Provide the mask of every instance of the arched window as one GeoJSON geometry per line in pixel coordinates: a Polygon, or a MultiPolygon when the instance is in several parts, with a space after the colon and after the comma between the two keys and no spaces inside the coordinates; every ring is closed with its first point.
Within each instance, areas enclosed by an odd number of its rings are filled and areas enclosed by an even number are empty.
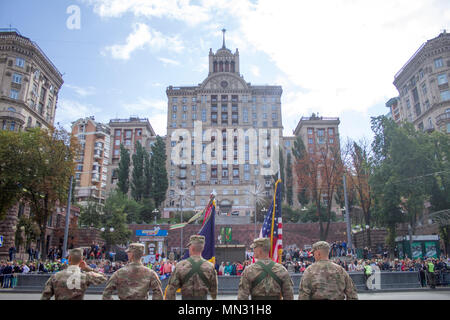
{"type": "Polygon", "coordinates": [[[15,112],[16,112],[16,109],[12,107],[8,107],[8,111],[15,112]]]}
{"type": "Polygon", "coordinates": [[[231,63],[230,73],[231,72],[233,72],[234,74],[235,70],[235,64],[233,60],[231,63]]]}
{"type": "Polygon", "coordinates": [[[213,64],[213,72],[217,72],[217,61],[214,61],[213,64]]]}
{"type": "Polygon", "coordinates": [[[225,63],[225,72],[229,72],[230,71],[229,68],[229,63],[227,60],[225,63]]]}
{"type": "Polygon", "coordinates": [[[223,72],[223,63],[221,60],[219,63],[219,72],[223,72]]]}
{"type": "Polygon", "coordinates": [[[29,116],[27,122],[27,127],[31,127],[32,122],[32,118],[29,116]]]}

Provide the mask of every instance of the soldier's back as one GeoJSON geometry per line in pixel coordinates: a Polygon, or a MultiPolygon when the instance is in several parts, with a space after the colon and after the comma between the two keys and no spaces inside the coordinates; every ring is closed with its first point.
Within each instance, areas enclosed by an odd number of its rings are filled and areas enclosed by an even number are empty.
{"type": "Polygon", "coordinates": [[[293,282],[287,270],[281,264],[275,263],[270,259],[263,259],[265,260],[260,260],[256,263],[246,267],[241,277],[238,293],[238,300],[246,300],[250,294],[253,299],[282,299],[289,300],[293,299],[293,282]],[[271,270],[272,274],[268,273],[267,270],[271,270]],[[265,268],[261,265],[264,264],[265,268]]]}
{"type": "Polygon", "coordinates": [[[140,263],[129,263],[129,264],[115,272],[108,283],[105,289],[116,289],[118,297],[122,300],[148,300],[149,290],[153,290],[154,299],[162,299],[161,283],[157,274],[140,263]]]}
{"type": "Polygon", "coordinates": [[[196,256],[177,263],[174,273],[170,277],[168,285],[169,287],[165,296],[169,299],[174,299],[176,289],[181,288],[181,293],[184,299],[205,299],[209,291],[213,299],[215,299],[217,294],[217,276],[215,268],[211,262],[207,261],[200,257],[196,256]],[[192,263],[199,265],[200,272],[194,272],[195,266],[192,263]]]}
{"type": "Polygon", "coordinates": [[[345,269],[331,261],[327,260],[321,260],[316,262],[306,269],[302,277],[299,290],[299,300],[309,299],[318,300],[334,300],[353,299],[357,299],[356,289],[352,280],[345,269]]]}
{"type": "Polygon", "coordinates": [[[98,285],[106,281],[106,277],[104,275],[94,272],[81,272],[80,268],[73,266],[69,266],[69,267],[51,276],[47,282],[44,288],[41,299],[49,299],[54,295],[56,300],[83,300],[85,292],[90,285],[98,285]]]}

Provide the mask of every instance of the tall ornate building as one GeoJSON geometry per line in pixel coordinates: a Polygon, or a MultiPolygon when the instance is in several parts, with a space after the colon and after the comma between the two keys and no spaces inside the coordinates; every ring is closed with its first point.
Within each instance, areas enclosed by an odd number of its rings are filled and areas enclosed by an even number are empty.
{"type": "Polygon", "coordinates": [[[440,131],[450,133],[450,90],[449,86],[450,68],[450,34],[445,31],[438,36],[428,41],[423,44],[406,63],[399,72],[395,75],[394,84],[399,93],[399,97],[389,100],[386,104],[391,110],[394,121],[405,121],[412,122],[419,129],[427,131],[440,130],[440,131]]]}
{"type": "MultiPolygon", "coordinates": [[[[16,29],[0,29],[0,130],[18,131],[33,127],[48,128],[54,125],[55,114],[59,91],[63,83],[62,75],[51,61],[36,43],[28,38],[21,35],[16,29]]],[[[9,248],[16,245],[16,235],[23,235],[23,231],[17,229],[17,224],[21,216],[26,217],[32,215],[30,208],[25,202],[21,201],[9,209],[5,219],[0,222],[0,235],[3,239],[3,243],[0,249],[0,260],[7,257],[9,248]]],[[[64,208],[58,207],[56,212],[51,215],[48,222],[48,229],[45,237],[47,246],[58,245],[61,239],[57,232],[61,227],[60,221],[64,221],[64,208]]],[[[72,219],[79,213],[78,207],[73,207],[71,211],[72,219]]],[[[22,252],[26,249],[22,246],[15,248],[22,252]]]]}
{"type": "Polygon", "coordinates": [[[242,216],[250,218],[255,210],[256,197],[269,197],[273,192],[273,175],[277,175],[279,144],[282,138],[281,100],[282,86],[259,86],[246,82],[240,72],[239,53],[237,49],[233,54],[226,46],[224,33],[223,46],[214,53],[210,48],[209,57],[209,74],[200,85],[181,87],[169,86],[166,91],[168,102],[167,135],[166,141],[167,159],[167,170],[169,177],[169,186],[164,209],[165,213],[181,210],[198,210],[204,208],[212,191],[216,191],[216,202],[221,213],[242,216]]]}
{"type": "Polygon", "coordinates": [[[0,129],[15,131],[30,127],[40,127],[49,128],[54,123],[57,100],[59,91],[63,83],[62,75],[37,44],[19,33],[10,29],[0,29],[0,129]]]}

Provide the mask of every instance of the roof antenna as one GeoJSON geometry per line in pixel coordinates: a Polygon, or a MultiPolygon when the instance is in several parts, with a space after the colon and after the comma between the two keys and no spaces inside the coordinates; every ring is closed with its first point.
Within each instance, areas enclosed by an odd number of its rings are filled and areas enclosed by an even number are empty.
{"type": "Polygon", "coordinates": [[[226,49],[224,48],[226,48],[225,43],[225,35],[226,29],[225,28],[221,30],[223,33],[223,44],[222,48],[226,49]]]}

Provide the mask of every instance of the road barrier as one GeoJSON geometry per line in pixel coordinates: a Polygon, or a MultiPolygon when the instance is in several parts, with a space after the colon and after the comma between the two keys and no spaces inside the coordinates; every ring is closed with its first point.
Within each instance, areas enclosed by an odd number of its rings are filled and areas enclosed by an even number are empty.
{"type": "MultiPolygon", "coordinates": [[[[418,272],[379,272],[379,277],[375,276],[368,281],[372,283],[370,287],[377,290],[396,290],[421,288],[421,286],[418,272]]],[[[51,275],[49,274],[17,274],[17,286],[11,290],[19,292],[42,292],[45,284],[51,275]]],[[[218,276],[218,288],[219,294],[237,294],[240,278],[240,276],[218,276]]],[[[368,292],[364,275],[360,272],[349,272],[358,292],[368,292]]],[[[297,294],[302,274],[290,274],[294,284],[294,293],[297,294]]],[[[96,286],[92,286],[88,288],[87,293],[102,293],[106,284],[96,286]]],[[[164,290],[169,279],[165,279],[161,281],[164,290]]]]}

